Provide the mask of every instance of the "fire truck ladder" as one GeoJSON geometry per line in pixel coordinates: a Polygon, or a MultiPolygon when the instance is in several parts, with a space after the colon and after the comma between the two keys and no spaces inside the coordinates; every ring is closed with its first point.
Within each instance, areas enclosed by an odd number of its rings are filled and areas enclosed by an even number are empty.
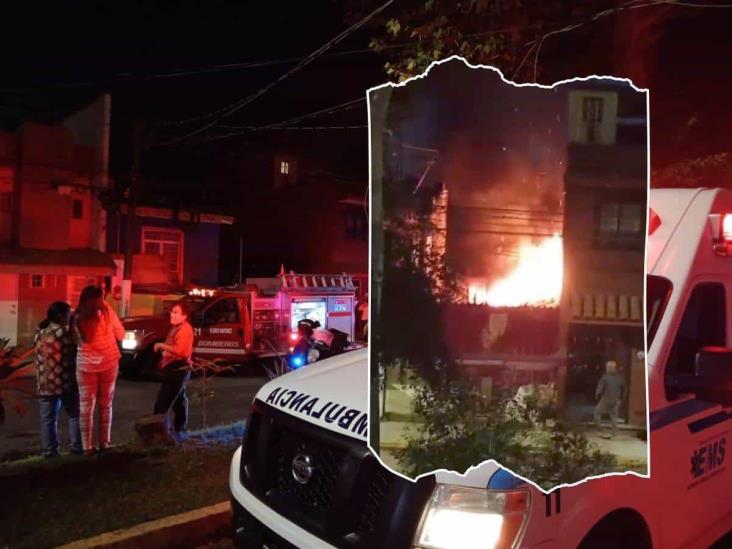
{"type": "Polygon", "coordinates": [[[344,273],[339,275],[325,274],[300,274],[291,272],[289,273],[283,273],[279,275],[282,283],[282,287],[290,289],[297,288],[342,288],[350,290],[355,289],[351,276],[344,273]]]}

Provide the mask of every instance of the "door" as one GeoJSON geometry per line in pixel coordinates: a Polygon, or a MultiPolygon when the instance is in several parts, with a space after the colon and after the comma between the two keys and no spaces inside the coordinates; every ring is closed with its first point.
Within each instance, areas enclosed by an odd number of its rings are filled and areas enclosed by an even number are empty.
{"type": "Polygon", "coordinates": [[[732,410],[700,400],[692,395],[679,393],[674,387],[674,375],[694,375],[696,355],[703,346],[727,346],[727,293],[724,285],[717,282],[701,282],[694,285],[688,296],[664,368],[665,395],[668,402],[664,409],[653,414],[662,421],[654,421],[652,441],[652,474],[660,476],[656,480],[658,503],[666,506],[662,546],[685,546],[722,517],[732,507],[732,492],[729,488],[732,478],[728,457],[732,426],[732,410]]]}
{"type": "Polygon", "coordinates": [[[17,342],[18,318],[18,274],[0,274],[0,339],[5,338],[10,339],[10,345],[15,345],[17,342]]]}
{"type": "Polygon", "coordinates": [[[225,297],[215,301],[204,309],[201,325],[194,328],[197,337],[194,352],[206,358],[213,358],[220,357],[234,360],[243,358],[247,353],[247,330],[248,322],[246,304],[243,299],[236,297],[225,297]]]}

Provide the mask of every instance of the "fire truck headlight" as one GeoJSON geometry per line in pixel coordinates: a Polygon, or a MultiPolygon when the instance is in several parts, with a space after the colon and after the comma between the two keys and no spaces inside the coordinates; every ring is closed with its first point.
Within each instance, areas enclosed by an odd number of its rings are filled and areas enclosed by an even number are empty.
{"type": "Polygon", "coordinates": [[[529,511],[529,492],[524,490],[514,491],[500,491],[438,484],[425,510],[414,541],[414,547],[424,549],[483,548],[509,548],[515,546],[529,511]]]}
{"type": "Polygon", "coordinates": [[[139,344],[137,333],[138,332],[134,331],[126,331],[123,338],[121,343],[122,349],[127,350],[133,350],[137,348],[139,344]]]}
{"type": "Polygon", "coordinates": [[[316,362],[319,358],[320,354],[318,350],[313,349],[309,351],[308,356],[308,364],[316,362]]]}

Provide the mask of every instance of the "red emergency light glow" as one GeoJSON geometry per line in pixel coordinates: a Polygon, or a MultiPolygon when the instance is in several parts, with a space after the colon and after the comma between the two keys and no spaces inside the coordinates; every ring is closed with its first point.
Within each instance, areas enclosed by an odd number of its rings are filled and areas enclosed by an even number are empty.
{"type": "Polygon", "coordinates": [[[298,338],[298,334],[295,332],[294,332],[290,334],[290,338],[292,341],[296,341],[298,338]]]}
{"type": "Polygon", "coordinates": [[[722,238],[726,241],[732,241],[732,214],[724,214],[722,217],[722,238]]]}
{"type": "Polygon", "coordinates": [[[209,297],[213,297],[216,291],[212,289],[198,288],[194,288],[189,291],[189,295],[194,296],[209,297]]]}

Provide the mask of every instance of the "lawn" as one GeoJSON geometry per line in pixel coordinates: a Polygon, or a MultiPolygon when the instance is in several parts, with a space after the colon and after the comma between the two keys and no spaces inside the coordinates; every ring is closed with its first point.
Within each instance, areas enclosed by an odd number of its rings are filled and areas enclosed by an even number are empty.
{"type": "Polygon", "coordinates": [[[63,456],[55,459],[31,458],[0,465],[0,547],[52,547],[82,538],[199,508],[228,499],[228,469],[232,454],[240,442],[243,432],[243,422],[192,434],[186,442],[174,447],[142,447],[132,444],[115,447],[106,453],[90,457],[78,456],[63,456]]]}

